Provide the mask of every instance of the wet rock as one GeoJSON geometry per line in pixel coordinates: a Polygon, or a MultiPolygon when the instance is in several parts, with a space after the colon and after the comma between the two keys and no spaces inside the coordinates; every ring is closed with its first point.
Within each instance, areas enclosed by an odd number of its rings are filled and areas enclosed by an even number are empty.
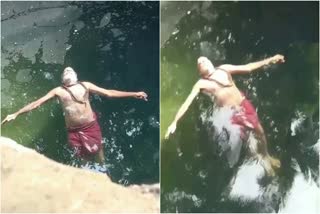
{"type": "Polygon", "coordinates": [[[159,184],[151,185],[136,185],[129,187],[124,187],[114,183],[105,174],[97,173],[60,164],[49,159],[31,149],[26,148],[7,138],[1,137],[0,140],[1,155],[2,159],[1,164],[1,197],[1,212],[30,212],[34,213],[43,212],[73,212],[77,213],[84,212],[149,212],[159,212],[159,184]]]}
{"type": "Polygon", "coordinates": [[[164,1],[162,2],[161,3],[161,46],[163,46],[166,41],[170,38],[171,34],[177,32],[175,29],[176,29],[176,25],[182,17],[183,17],[187,14],[190,14],[190,11],[198,7],[198,3],[192,2],[185,2],[182,4],[178,2],[174,2],[164,1]]]}
{"type": "Polygon", "coordinates": [[[102,19],[101,19],[99,27],[100,28],[104,27],[110,23],[111,19],[111,13],[107,13],[107,15],[106,13],[102,19]]]}
{"type": "Polygon", "coordinates": [[[30,69],[23,69],[19,70],[19,71],[16,76],[16,81],[19,82],[28,82],[32,80],[31,71],[30,69]]]}
{"type": "MultiPolygon", "coordinates": [[[[1,13],[2,11],[1,22],[3,31],[2,32],[2,45],[8,53],[3,54],[2,59],[7,58],[9,53],[20,53],[25,57],[35,62],[36,58],[35,56],[39,48],[43,48],[42,60],[47,63],[63,63],[65,54],[67,50],[66,46],[72,25],[75,25],[77,29],[81,29],[83,25],[78,19],[83,12],[75,6],[70,6],[68,2],[7,2],[2,4],[1,13]]],[[[3,66],[7,65],[8,61],[5,62],[3,66]]]]}

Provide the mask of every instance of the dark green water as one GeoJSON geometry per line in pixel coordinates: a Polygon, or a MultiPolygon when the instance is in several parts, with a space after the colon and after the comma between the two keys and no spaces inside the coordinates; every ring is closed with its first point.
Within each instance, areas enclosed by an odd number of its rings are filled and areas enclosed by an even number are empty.
{"type": "MultiPolygon", "coordinates": [[[[3,2],[1,14],[2,35],[1,100],[1,118],[16,111],[28,103],[43,96],[51,89],[60,85],[60,79],[61,73],[65,66],[71,66],[77,71],[79,79],[92,82],[101,87],[129,91],[145,91],[149,96],[149,102],[131,99],[111,99],[95,96],[91,97],[92,108],[98,113],[104,139],[104,149],[111,177],[114,181],[122,184],[141,183],[154,183],[159,181],[159,2],[3,2]]],[[[56,100],[52,100],[33,112],[20,116],[14,121],[2,127],[2,136],[9,137],[21,144],[34,149],[48,157],[62,163],[70,165],[76,165],[76,160],[70,154],[67,142],[64,120],[61,107],[56,100]]]]}
{"type": "Polygon", "coordinates": [[[319,2],[166,2],[161,4],[161,26],[167,26],[162,30],[161,65],[161,212],[260,212],[297,211],[303,209],[304,212],[312,213],[319,210],[318,202],[319,196],[319,87],[319,33],[319,2]],[[245,92],[255,106],[267,136],[270,153],[281,160],[282,166],[276,177],[271,179],[259,174],[260,167],[249,161],[246,147],[242,147],[242,155],[237,165],[230,169],[225,159],[225,154],[221,152],[216,138],[212,138],[210,132],[213,128],[201,120],[200,115],[212,105],[207,97],[203,95],[196,99],[188,111],[178,124],[175,134],[168,140],[164,140],[164,135],[176,112],[191,90],[198,77],[196,70],[196,59],[203,54],[211,59],[216,66],[222,64],[244,64],[271,56],[278,53],[285,55],[286,63],[282,65],[276,65],[246,76],[234,76],[235,81],[239,89],[245,92]],[[302,185],[307,185],[314,194],[305,194],[307,187],[302,185]],[[309,203],[299,203],[298,196],[309,203]],[[246,167],[252,169],[240,174],[246,167]],[[300,186],[301,190],[296,190],[300,186]]]}

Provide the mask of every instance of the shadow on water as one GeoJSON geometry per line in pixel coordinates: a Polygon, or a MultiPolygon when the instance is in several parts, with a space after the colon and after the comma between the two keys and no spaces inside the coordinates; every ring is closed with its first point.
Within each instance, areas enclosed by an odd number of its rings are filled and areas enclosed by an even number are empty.
{"type": "MultiPolygon", "coordinates": [[[[104,148],[108,167],[113,180],[126,185],[133,183],[153,183],[159,180],[159,80],[159,3],[153,2],[2,2],[1,21],[2,27],[1,102],[2,118],[44,95],[51,89],[60,85],[61,72],[65,66],[72,66],[77,72],[80,79],[92,82],[102,87],[128,91],[146,91],[150,97],[148,102],[130,99],[108,99],[97,96],[91,96],[92,108],[97,112],[104,137],[104,148]]],[[[77,161],[72,155],[67,144],[66,132],[62,110],[57,100],[46,103],[38,109],[24,115],[2,127],[2,135],[13,139],[19,143],[32,148],[52,159],[70,165],[76,165],[77,161]]]]}
{"type": "Polygon", "coordinates": [[[161,24],[166,27],[161,32],[161,179],[161,212],[315,212],[319,211],[317,200],[319,199],[319,109],[319,72],[319,41],[318,2],[163,2],[161,6],[161,24]],[[190,92],[193,85],[197,80],[196,59],[201,55],[207,56],[216,66],[224,63],[243,64],[265,58],[277,53],[284,54],[286,58],[286,64],[270,66],[250,75],[234,77],[237,87],[244,92],[256,107],[259,117],[267,135],[269,152],[281,160],[282,166],[274,178],[267,177],[262,167],[248,155],[248,148],[252,143],[243,145],[239,162],[233,167],[229,167],[221,141],[230,141],[230,133],[217,132],[217,126],[225,126],[218,123],[207,123],[219,116],[212,114],[215,109],[207,96],[199,96],[179,123],[175,134],[168,140],[163,139],[166,130],[178,109],[190,92]],[[174,13],[171,8],[176,8],[174,13]]]}

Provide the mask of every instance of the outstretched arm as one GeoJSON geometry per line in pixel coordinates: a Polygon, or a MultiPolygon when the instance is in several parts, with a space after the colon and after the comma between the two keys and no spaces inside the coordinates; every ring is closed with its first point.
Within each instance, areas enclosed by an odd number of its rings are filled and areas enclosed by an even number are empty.
{"type": "Polygon", "coordinates": [[[47,101],[52,98],[56,95],[56,89],[53,89],[44,96],[37,100],[27,105],[18,111],[13,114],[8,115],[1,123],[1,124],[5,124],[3,123],[13,120],[18,116],[21,114],[28,112],[36,108],[37,108],[47,101]]]}
{"type": "Polygon", "coordinates": [[[250,73],[255,70],[267,65],[280,63],[284,63],[285,61],[284,56],[278,54],[274,56],[260,61],[249,63],[245,65],[237,65],[225,64],[218,67],[221,68],[227,71],[232,74],[246,74],[250,73]]]}
{"type": "Polygon", "coordinates": [[[143,99],[143,100],[147,101],[147,94],[144,92],[129,92],[113,90],[105,89],[97,86],[89,82],[84,82],[85,84],[88,88],[90,92],[98,94],[103,96],[120,98],[123,97],[131,97],[139,99],[143,99]]]}
{"type": "Polygon", "coordinates": [[[165,133],[165,138],[168,139],[170,134],[173,134],[175,131],[177,123],[180,119],[185,113],[191,104],[195,97],[199,94],[200,90],[200,81],[198,81],[194,86],[191,92],[185,101],[179,109],[174,119],[174,120],[168,128],[166,134],[165,133]]]}

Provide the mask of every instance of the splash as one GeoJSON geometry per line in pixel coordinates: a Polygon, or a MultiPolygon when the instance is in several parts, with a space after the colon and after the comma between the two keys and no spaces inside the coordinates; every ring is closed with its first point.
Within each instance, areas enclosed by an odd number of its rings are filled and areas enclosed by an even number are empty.
{"type": "Polygon", "coordinates": [[[295,175],[292,187],[287,196],[280,205],[279,213],[319,213],[320,209],[319,202],[320,197],[319,193],[320,191],[319,187],[316,182],[311,179],[311,173],[308,169],[309,175],[309,179],[306,178],[301,171],[301,169],[296,162],[295,169],[299,172],[295,175]]]}
{"type": "Polygon", "coordinates": [[[219,146],[220,150],[220,154],[226,154],[228,162],[230,167],[232,167],[238,162],[240,155],[242,145],[242,141],[240,137],[240,126],[231,123],[231,118],[234,114],[234,110],[229,107],[221,107],[223,108],[208,109],[203,111],[200,116],[203,124],[205,124],[209,132],[213,132],[212,137],[219,146]]]}
{"type": "Polygon", "coordinates": [[[264,171],[261,165],[257,164],[257,163],[252,161],[248,161],[248,162],[242,165],[239,169],[237,173],[232,180],[230,184],[231,187],[231,191],[229,195],[230,199],[234,199],[239,198],[244,201],[253,200],[254,200],[261,196],[262,194],[261,188],[258,182],[258,179],[262,177],[264,175],[264,171]]]}

